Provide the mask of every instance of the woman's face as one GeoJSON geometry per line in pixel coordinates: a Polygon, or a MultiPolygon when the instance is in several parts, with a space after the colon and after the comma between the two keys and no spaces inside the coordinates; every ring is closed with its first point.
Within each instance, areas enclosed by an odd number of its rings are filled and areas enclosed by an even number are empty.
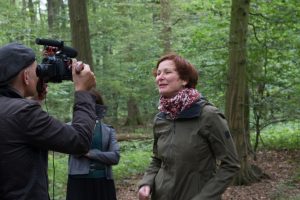
{"type": "Polygon", "coordinates": [[[183,89],[187,82],[180,79],[174,63],[172,60],[165,60],[160,63],[157,69],[156,82],[157,85],[159,90],[160,95],[165,96],[163,97],[169,98],[174,97],[179,91],[183,89]]]}

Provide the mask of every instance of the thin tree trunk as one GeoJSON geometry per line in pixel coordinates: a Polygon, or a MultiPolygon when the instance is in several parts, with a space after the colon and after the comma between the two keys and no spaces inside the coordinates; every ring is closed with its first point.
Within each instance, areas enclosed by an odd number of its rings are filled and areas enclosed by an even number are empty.
{"type": "Polygon", "coordinates": [[[53,0],[47,0],[47,8],[48,20],[48,24],[49,32],[53,30],[54,16],[55,16],[54,12],[55,12],[53,0]]]}
{"type": "Polygon", "coordinates": [[[140,113],[136,100],[133,96],[130,96],[127,102],[127,107],[128,113],[127,118],[125,124],[127,126],[132,126],[141,125],[143,124],[141,118],[140,113]]]}
{"type": "Polygon", "coordinates": [[[47,0],[47,7],[48,21],[49,33],[55,38],[59,36],[57,35],[60,22],[59,17],[60,19],[60,4],[59,0],[47,0]]]}
{"type": "Polygon", "coordinates": [[[171,9],[169,0],[162,0],[160,1],[161,5],[161,10],[160,17],[163,24],[162,23],[163,27],[161,33],[161,38],[163,50],[164,55],[165,54],[169,52],[171,52],[171,34],[172,30],[171,23],[171,9]]]}
{"type": "MultiPolygon", "coordinates": [[[[32,27],[36,26],[36,20],[37,22],[36,18],[36,14],[33,2],[34,1],[30,0],[28,2],[28,6],[30,19],[30,23],[32,27]]],[[[36,44],[34,42],[34,40],[30,40],[30,44],[32,45],[36,44]]],[[[32,30],[30,29],[31,34],[32,34],[32,30]]]]}
{"type": "Polygon", "coordinates": [[[112,95],[113,103],[111,107],[112,119],[114,125],[117,125],[119,120],[118,117],[119,103],[118,99],[120,98],[120,94],[116,92],[113,92],[112,95]]]}

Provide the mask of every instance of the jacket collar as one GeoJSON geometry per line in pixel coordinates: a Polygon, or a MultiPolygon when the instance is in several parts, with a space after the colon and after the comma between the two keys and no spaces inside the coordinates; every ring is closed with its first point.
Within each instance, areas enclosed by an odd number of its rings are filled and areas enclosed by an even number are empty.
{"type": "Polygon", "coordinates": [[[4,96],[12,98],[23,98],[18,91],[13,88],[9,86],[3,86],[5,87],[0,87],[0,96],[4,96]]]}
{"type": "MultiPolygon", "coordinates": [[[[200,98],[200,99],[193,104],[192,105],[192,106],[187,109],[183,110],[178,116],[175,120],[178,119],[185,119],[194,118],[200,116],[200,115],[202,111],[203,105],[208,104],[208,101],[203,97],[200,98]]],[[[167,119],[171,119],[166,113],[160,112],[159,114],[158,112],[158,117],[161,118],[167,119]]]]}

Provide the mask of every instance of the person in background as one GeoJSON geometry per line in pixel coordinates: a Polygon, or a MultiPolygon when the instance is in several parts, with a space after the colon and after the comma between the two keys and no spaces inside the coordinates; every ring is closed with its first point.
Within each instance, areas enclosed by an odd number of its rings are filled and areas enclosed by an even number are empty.
{"type": "Polygon", "coordinates": [[[48,168],[48,150],[50,150],[66,153],[83,154],[88,152],[92,137],[91,131],[93,130],[95,123],[95,101],[93,95],[88,91],[95,86],[96,82],[95,77],[89,66],[79,61],[73,60],[72,67],[72,73],[75,90],[75,97],[72,126],[68,126],[52,117],[42,109],[39,102],[28,98],[37,96],[37,86],[39,79],[36,73],[37,64],[35,54],[32,49],[27,47],[22,44],[13,42],[1,47],[0,51],[0,152],[0,200],[14,200],[18,199],[27,200],[49,200],[47,166],[48,168]],[[74,71],[77,65],[84,69],[79,72],[74,71]]]}
{"type": "Polygon", "coordinates": [[[221,199],[221,195],[232,181],[233,177],[240,168],[238,156],[227,123],[223,114],[215,107],[206,100],[195,88],[198,81],[198,73],[194,66],[186,60],[173,52],[160,58],[154,71],[156,82],[160,96],[158,108],[160,112],[155,116],[153,130],[154,135],[153,152],[152,160],[142,179],[138,184],[138,196],[139,200],[144,200],[148,199],[157,200],[214,200],[221,199]]]}
{"type": "Polygon", "coordinates": [[[116,193],[112,170],[112,165],[117,165],[120,158],[120,149],[116,137],[116,133],[114,128],[102,122],[102,121],[107,109],[99,92],[93,89],[92,92],[96,97],[96,125],[93,134],[92,144],[88,153],[83,155],[69,155],[69,174],[68,179],[66,200],[116,200],[116,193]]]}

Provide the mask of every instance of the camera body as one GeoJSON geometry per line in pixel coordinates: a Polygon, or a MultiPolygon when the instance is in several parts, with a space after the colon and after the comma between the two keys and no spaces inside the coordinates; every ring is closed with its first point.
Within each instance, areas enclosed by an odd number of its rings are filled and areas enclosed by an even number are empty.
{"type": "Polygon", "coordinates": [[[72,80],[72,70],[71,66],[73,57],[74,59],[77,55],[77,51],[70,47],[64,46],[64,42],[56,40],[42,39],[36,38],[36,44],[40,45],[44,45],[44,52],[43,50],[44,57],[41,63],[37,66],[36,73],[39,78],[45,83],[49,82],[58,83],[62,82],[64,80],[72,80]]]}

